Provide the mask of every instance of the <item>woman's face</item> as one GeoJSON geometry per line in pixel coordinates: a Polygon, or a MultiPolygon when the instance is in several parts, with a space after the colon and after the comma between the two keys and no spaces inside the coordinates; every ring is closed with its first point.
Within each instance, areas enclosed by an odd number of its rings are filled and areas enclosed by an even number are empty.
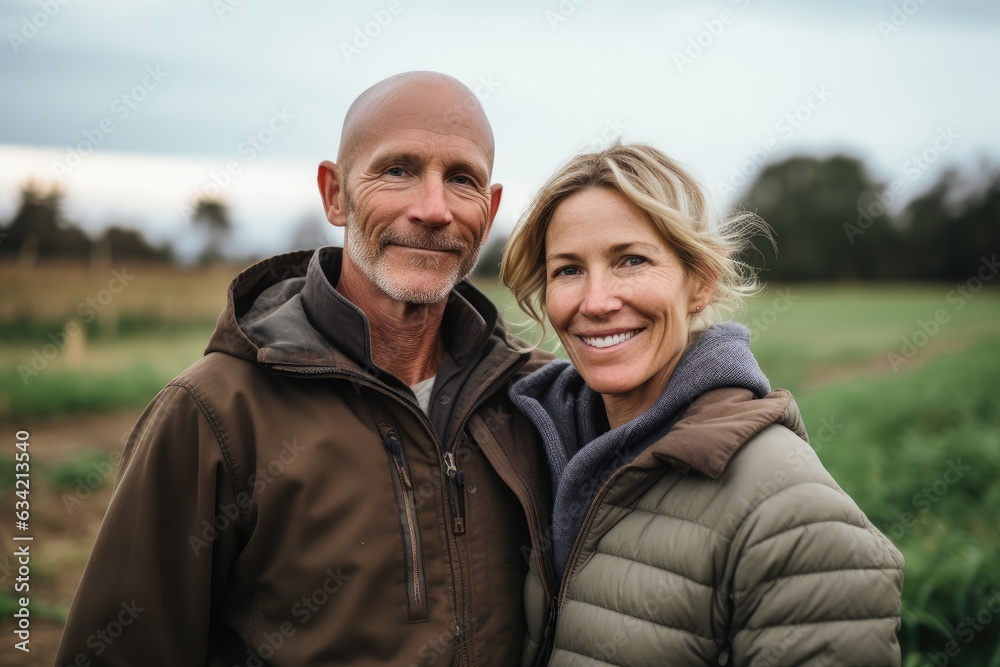
{"type": "Polygon", "coordinates": [[[628,419],[641,413],[659,397],[688,343],[688,318],[711,297],[711,290],[700,289],[688,277],[678,257],[654,229],[645,212],[615,191],[592,187],[567,197],[555,210],[545,236],[546,276],[546,310],[550,321],[577,370],[590,387],[604,396],[612,426],[616,425],[609,401],[624,407],[628,419]]]}

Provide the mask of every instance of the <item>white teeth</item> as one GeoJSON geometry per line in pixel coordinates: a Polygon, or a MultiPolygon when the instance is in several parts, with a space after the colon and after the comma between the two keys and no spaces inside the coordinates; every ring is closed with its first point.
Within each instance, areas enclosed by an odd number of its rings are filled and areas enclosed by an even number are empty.
{"type": "Polygon", "coordinates": [[[619,344],[629,339],[638,332],[634,330],[629,332],[603,337],[593,337],[581,336],[582,341],[589,346],[600,348],[604,348],[619,344]]]}

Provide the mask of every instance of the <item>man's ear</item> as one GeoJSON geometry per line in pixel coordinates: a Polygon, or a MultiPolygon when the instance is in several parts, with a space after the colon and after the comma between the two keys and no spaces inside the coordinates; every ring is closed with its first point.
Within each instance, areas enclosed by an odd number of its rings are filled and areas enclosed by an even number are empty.
{"type": "Polygon", "coordinates": [[[342,227],[346,226],[347,214],[343,193],[343,173],[337,165],[327,160],[320,163],[317,175],[317,181],[324,208],[324,212],[329,222],[335,226],[342,227]]]}
{"type": "Polygon", "coordinates": [[[485,244],[488,237],[499,208],[503,188],[502,184],[494,184],[490,187],[491,195],[491,200],[488,220],[482,238],[482,243],[485,244]]]}

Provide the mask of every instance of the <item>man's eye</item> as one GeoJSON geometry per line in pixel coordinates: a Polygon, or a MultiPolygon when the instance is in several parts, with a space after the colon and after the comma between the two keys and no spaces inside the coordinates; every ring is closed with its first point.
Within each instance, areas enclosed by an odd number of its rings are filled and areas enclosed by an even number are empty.
{"type": "Polygon", "coordinates": [[[406,173],[402,167],[390,167],[384,171],[385,174],[394,177],[401,177],[406,173]]]}
{"type": "Polygon", "coordinates": [[[460,185],[472,185],[473,183],[471,178],[465,175],[456,175],[452,180],[456,183],[460,185]]]}

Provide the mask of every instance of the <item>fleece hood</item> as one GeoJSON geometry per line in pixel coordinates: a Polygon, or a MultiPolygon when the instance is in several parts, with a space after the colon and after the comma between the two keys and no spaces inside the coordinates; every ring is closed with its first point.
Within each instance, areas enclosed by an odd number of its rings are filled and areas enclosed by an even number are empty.
{"type": "Polygon", "coordinates": [[[749,349],[749,331],[740,324],[716,325],[699,334],[683,355],[660,398],[642,414],[624,424],[602,432],[604,409],[602,397],[587,386],[571,364],[554,364],[517,383],[509,390],[513,402],[535,425],[542,437],[556,490],[553,512],[553,536],[557,575],[561,572],[576,534],[588,508],[607,479],[625,466],[648,467],[670,464],[687,472],[692,470],[714,479],[720,476],[734,453],[749,437],[774,422],[787,410],[791,395],[771,397],[770,386],[749,349]],[[698,402],[710,396],[711,410],[698,402]]]}

